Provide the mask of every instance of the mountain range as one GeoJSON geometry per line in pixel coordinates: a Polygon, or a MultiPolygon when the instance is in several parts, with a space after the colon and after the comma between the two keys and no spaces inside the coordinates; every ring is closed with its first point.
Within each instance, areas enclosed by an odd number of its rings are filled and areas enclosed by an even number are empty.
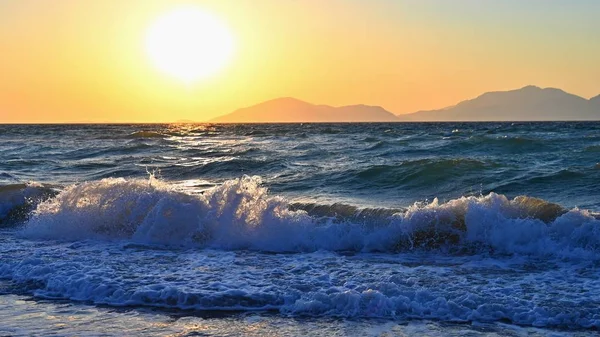
{"type": "Polygon", "coordinates": [[[579,120],[600,120],[600,95],[588,99],[554,88],[542,88],[535,86],[527,86],[516,90],[488,92],[474,98],[443,109],[423,111],[406,114],[395,115],[379,106],[359,105],[336,107],[325,105],[316,105],[293,98],[280,98],[271,100],[252,106],[239,109],[229,114],[215,118],[210,122],[225,123],[325,122],[378,122],[415,121],[534,121],[579,120]]]}
{"type": "Polygon", "coordinates": [[[463,101],[453,106],[437,110],[422,111],[398,116],[402,121],[516,121],[569,120],[600,120],[600,95],[588,100],[582,97],[568,93],[560,89],[552,88],[542,88],[535,86],[527,86],[520,89],[506,91],[488,92],[470,100],[463,101]]]}
{"type": "Polygon", "coordinates": [[[210,122],[235,123],[283,123],[306,122],[388,122],[398,121],[397,116],[379,106],[357,105],[334,107],[326,105],[315,105],[294,98],[286,97],[271,100],[249,107],[239,109],[229,114],[215,118],[210,122]]]}

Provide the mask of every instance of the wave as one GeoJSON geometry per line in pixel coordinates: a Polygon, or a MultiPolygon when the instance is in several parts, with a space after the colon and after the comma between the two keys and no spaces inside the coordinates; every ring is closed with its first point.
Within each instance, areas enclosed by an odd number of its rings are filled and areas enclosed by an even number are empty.
{"type": "Polygon", "coordinates": [[[313,203],[293,203],[289,205],[290,210],[300,210],[304,211],[312,217],[319,219],[334,220],[338,222],[346,222],[370,224],[389,224],[391,217],[398,213],[406,211],[406,209],[398,208],[361,208],[357,206],[338,203],[328,205],[313,203]]]}
{"type": "MultiPolygon", "coordinates": [[[[203,163],[196,163],[195,165],[183,166],[179,166],[174,173],[181,177],[215,176],[221,176],[227,173],[237,176],[239,172],[260,170],[267,171],[274,166],[281,165],[281,160],[277,158],[260,158],[254,159],[239,157],[230,157],[226,159],[214,160],[203,163]]],[[[163,171],[167,172],[172,168],[167,168],[163,171]]],[[[250,149],[249,152],[254,151],[250,149]]]]}
{"type": "Polygon", "coordinates": [[[588,146],[582,151],[587,152],[600,152],[600,145],[590,145],[592,146],[588,146]]]}
{"type": "Polygon", "coordinates": [[[169,136],[162,133],[161,133],[153,131],[137,131],[128,135],[127,138],[164,138],[169,136]]]}
{"type": "Polygon", "coordinates": [[[0,227],[24,221],[29,216],[31,211],[36,207],[38,203],[53,196],[57,193],[53,187],[40,184],[33,182],[23,183],[4,185],[0,185],[0,227]]]}
{"type": "Polygon", "coordinates": [[[367,151],[372,151],[381,149],[389,147],[389,143],[385,141],[377,141],[371,146],[367,148],[367,151]]]}
{"type": "Polygon", "coordinates": [[[497,135],[493,136],[487,135],[473,135],[475,136],[470,136],[456,142],[451,142],[450,144],[446,145],[455,149],[474,150],[483,150],[488,152],[492,149],[502,151],[508,153],[519,153],[523,151],[541,152],[546,151],[554,144],[561,140],[518,136],[497,135]]]}
{"type": "Polygon", "coordinates": [[[382,140],[381,139],[377,137],[368,136],[363,139],[362,138],[362,142],[371,143],[378,143],[382,140]]]}
{"type": "Polygon", "coordinates": [[[69,240],[96,239],[104,240],[123,239],[142,244],[154,244],[170,246],[187,246],[228,250],[251,250],[269,252],[307,252],[319,250],[393,253],[397,252],[435,249],[452,253],[481,253],[600,258],[600,216],[585,210],[574,209],[568,210],[559,205],[535,198],[522,196],[511,199],[495,193],[477,197],[464,197],[441,203],[436,199],[429,203],[416,203],[406,209],[362,209],[338,204],[327,206],[312,204],[291,204],[282,197],[269,195],[258,177],[245,176],[238,179],[230,180],[201,194],[193,195],[178,191],[173,186],[155,179],[146,180],[106,179],[88,182],[68,187],[54,197],[40,203],[30,217],[21,233],[25,238],[69,240]]]}
{"type": "Polygon", "coordinates": [[[363,181],[366,180],[382,186],[396,187],[399,185],[405,184],[413,186],[417,185],[428,186],[436,182],[450,180],[470,174],[496,168],[500,165],[492,161],[484,161],[468,158],[445,158],[443,159],[425,159],[409,160],[396,165],[375,165],[365,169],[356,173],[356,178],[363,181]]]}
{"type": "MultiPolygon", "coordinates": [[[[11,276],[37,298],[53,300],[59,299],[85,302],[103,306],[161,308],[173,313],[180,310],[191,311],[277,311],[285,315],[294,317],[365,318],[394,319],[402,321],[414,319],[437,320],[452,324],[473,322],[476,326],[497,322],[526,326],[597,330],[600,326],[597,310],[589,300],[584,302],[584,307],[575,310],[547,305],[537,306],[535,300],[503,296],[490,297],[476,293],[459,291],[442,294],[428,286],[421,286],[414,277],[403,279],[400,275],[390,277],[388,282],[370,283],[343,291],[342,287],[324,287],[319,279],[311,280],[317,284],[314,291],[302,291],[301,285],[293,285],[286,289],[279,288],[275,291],[242,286],[236,290],[216,281],[218,287],[209,291],[171,284],[167,282],[141,286],[125,287],[117,281],[108,280],[93,274],[87,267],[83,274],[78,267],[86,268],[82,265],[63,265],[64,270],[59,273],[48,268],[41,259],[27,259],[12,267],[0,268],[0,276],[11,276]]],[[[308,278],[306,287],[312,286],[308,278]]]]}

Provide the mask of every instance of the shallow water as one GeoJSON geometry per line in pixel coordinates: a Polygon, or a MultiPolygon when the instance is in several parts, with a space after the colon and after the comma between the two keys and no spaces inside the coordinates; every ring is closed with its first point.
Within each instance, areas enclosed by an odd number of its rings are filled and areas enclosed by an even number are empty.
{"type": "Polygon", "coordinates": [[[157,335],[497,335],[594,335],[600,327],[600,214],[600,163],[600,123],[410,123],[404,124],[212,125],[144,125],[0,126],[0,333],[11,335],[100,335],[104,334],[157,335]]]}

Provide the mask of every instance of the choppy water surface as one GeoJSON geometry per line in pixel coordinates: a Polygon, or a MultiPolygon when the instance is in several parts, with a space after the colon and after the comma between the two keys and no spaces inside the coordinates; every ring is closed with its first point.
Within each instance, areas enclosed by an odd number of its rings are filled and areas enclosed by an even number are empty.
{"type": "Polygon", "coordinates": [[[466,335],[595,335],[600,327],[600,128],[600,123],[401,123],[393,124],[171,125],[0,125],[0,335],[93,335],[112,334],[145,335],[466,335]]]}

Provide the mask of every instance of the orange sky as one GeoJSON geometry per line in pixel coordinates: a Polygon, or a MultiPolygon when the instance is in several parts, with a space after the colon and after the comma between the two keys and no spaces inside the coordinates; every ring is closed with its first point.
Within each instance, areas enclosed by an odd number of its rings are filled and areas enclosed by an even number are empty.
{"type": "Polygon", "coordinates": [[[371,1],[349,0],[239,0],[233,1],[113,0],[91,1],[69,0],[0,0],[0,122],[166,122],[181,119],[200,121],[275,97],[290,96],[315,103],[335,105],[363,104],[380,105],[396,114],[448,106],[486,91],[512,89],[530,84],[558,87],[586,98],[600,94],[600,44],[596,35],[600,26],[595,14],[600,13],[600,0],[550,0],[546,1],[488,0],[385,0],[371,1]],[[187,84],[158,71],[145,53],[144,40],[149,27],[160,15],[180,4],[194,4],[214,14],[229,26],[236,42],[233,60],[215,77],[187,84]]]}

